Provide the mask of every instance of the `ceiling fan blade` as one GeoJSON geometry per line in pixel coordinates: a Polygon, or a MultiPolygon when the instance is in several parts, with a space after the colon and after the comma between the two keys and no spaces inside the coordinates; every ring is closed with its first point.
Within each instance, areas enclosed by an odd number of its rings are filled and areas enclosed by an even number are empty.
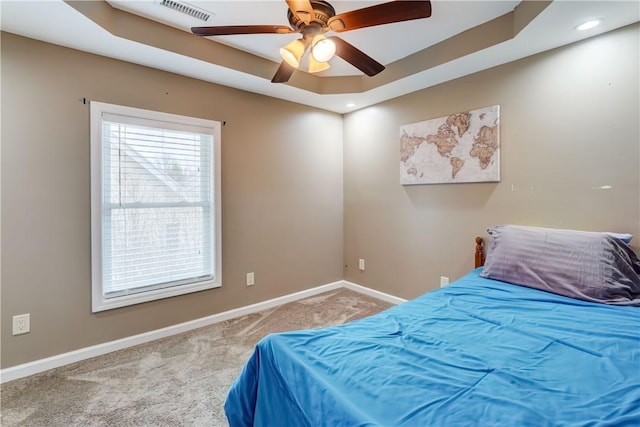
{"type": "Polygon", "coordinates": [[[221,26],[199,27],[192,27],[191,30],[193,34],[200,36],[215,36],[228,35],[251,34],[267,34],[271,33],[280,34],[286,34],[296,32],[288,26],[272,25],[238,25],[236,26],[221,26]]]}
{"type": "Polygon", "coordinates": [[[291,12],[307,25],[315,19],[315,13],[310,1],[308,0],[285,0],[291,12]]]}
{"type": "Polygon", "coordinates": [[[328,25],[333,31],[342,32],[367,27],[430,17],[431,15],[431,2],[428,0],[424,1],[395,1],[372,6],[336,15],[328,20],[328,25]]]}
{"type": "Polygon", "coordinates": [[[285,61],[282,61],[280,66],[274,75],[271,81],[273,83],[283,83],[287,82],[295,70],[296,69],[285,61]]]}
{"type": "Polygon", "coordinates": [[[340,38],[335,36],[327,37],[336,44],[336,54],[343,59],[369,76],[373,76],[379,73],[385,69],[385,67],[363,52],[347,42],[340,38]]]}

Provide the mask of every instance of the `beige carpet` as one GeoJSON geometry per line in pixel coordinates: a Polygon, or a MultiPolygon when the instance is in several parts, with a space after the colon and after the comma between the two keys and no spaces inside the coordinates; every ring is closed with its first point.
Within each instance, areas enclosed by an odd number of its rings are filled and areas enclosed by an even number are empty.
{"type": "Polygon", "coordinates": [[[6,426],[227,426],[223,406],[227,391],[257,342],[268,333],[340,324],[376,313],[391,306],[387,303],[346,289],[341,289],[264,311],[105,355],[4,384],[0,388],[0,425],[6,426]]]}

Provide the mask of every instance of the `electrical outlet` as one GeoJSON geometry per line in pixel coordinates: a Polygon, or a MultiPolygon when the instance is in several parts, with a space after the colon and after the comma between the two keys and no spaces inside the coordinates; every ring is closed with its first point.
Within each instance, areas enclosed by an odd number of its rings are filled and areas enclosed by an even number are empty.
{"type": "Polygon", "coordinates": [[[13,329],[12,334],[14,335],[25,334],[30,332],[30,314],[30,313],[13,316],[13,329]]]}
{"type": "Polygon", "coordinates": [[[359,259],[359,270],[364,271],[365,269],[365,260],[363,259],[359,259]]]}
{"type": "Polygon", "coordinates": [[[440,286],[441,288],[447,286],[449,283],[449,278],[444,276],[441,276],[440,279],[440,286]]]}
{"type": "Polygon", "coordinates": [[[251,273],[247,273],[246,278],[246,286],[253,286],[255,282],[254,275],[254,274],[252,271],[251,273]]]}

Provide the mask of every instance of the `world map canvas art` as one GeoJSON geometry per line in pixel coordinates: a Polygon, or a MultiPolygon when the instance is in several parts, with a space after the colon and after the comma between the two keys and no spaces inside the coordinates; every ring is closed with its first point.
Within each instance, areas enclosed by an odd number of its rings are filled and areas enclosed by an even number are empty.
{"type": "Polygon", "coordinates": [[[500,156],[499,119],[500,105],[488,107],[454,114],[439,118],[406,125],[400,127],[400,180],[402,185],[448,183],[491,182],[500,182],[500,156]]]}

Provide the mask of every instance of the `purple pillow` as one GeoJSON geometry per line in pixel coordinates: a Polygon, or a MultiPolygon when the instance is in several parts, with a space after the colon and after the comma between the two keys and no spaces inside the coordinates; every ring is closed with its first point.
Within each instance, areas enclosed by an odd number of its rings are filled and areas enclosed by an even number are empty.
{"type": "Polygon", "coordinates": [[[492,237],[488,247],[486,262],[480,276],[542,290],[578,299],[614,305],[640,305],[640,261],[628,244],[609,233],[590,232],[509,225],[492,227],[487,231],[492,237]]]}

